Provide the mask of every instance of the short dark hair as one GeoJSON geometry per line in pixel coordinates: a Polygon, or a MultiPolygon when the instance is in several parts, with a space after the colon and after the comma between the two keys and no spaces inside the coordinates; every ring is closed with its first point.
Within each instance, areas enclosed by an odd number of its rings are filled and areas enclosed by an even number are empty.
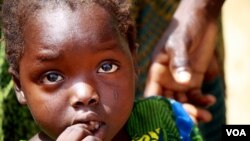
{"type": "Polygon", "coordinates": [[[59,4],[63,4],[69,7],[73,11],[82,4],[97,3],[103,7],[114,17],[117,22],[118,29],[123,36],[128,40],[129,46],[131,50],[136,48],[135,39],[135,26],[130,14],[130,5],[129,0],[5,0],[3,4],[3,30],[6,43],[6,52],[7,60],[10,66],[9,70],[12,74],[19,75],[19,63],[23,53],[24,49],[24,41],[22,33],[23,27],[28,18],[34,14],[45,6],[55,6],[59,4]]]}

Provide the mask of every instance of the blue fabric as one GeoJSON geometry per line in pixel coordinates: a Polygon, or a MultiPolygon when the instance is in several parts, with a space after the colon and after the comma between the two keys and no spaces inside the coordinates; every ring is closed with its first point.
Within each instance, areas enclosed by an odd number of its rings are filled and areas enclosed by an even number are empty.
{"type": "Polygon", "coordinates": [[[191,141],[191,135],[192,129],[194,125],[194,124],[192,120],[187,113],[183,108],[181,104],[178,102],[172,99],[170,99],[170,101],[172,105],[174,116],[175,114],[177,128],[179,129],[180,134],[182,141],[191,141]]]}

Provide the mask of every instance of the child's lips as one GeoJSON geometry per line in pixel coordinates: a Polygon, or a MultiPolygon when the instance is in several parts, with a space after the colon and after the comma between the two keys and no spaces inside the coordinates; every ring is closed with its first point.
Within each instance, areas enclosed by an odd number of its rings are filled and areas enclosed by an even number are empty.
{"type": "Polygon", "coordinates": [[[94,136],[102,140],[104,139],[104,137],[106,130],[106,126],[103,122],[95,121],[91,121],[87,122],[79,122],[74,124],[74,125],[79,124],[79,125],[81,124],[86,125],[81,127],[84,128],[90,132],[92,136],[94,136]]]}
{"type": "Polygon", "coordinates": [[[93,134],[97,131],[98,131],[98,129],[104,124],[102,122],[96,121],[88,121],[90,122],[85,122],[81,123],[81,122],[78,124],[85,124],[86,125],[88,130],[93,134]]]}
{"type": "Polygon", "coordinates": [[[104,135],[105,127],[104,123],[100,122],[92,121],[90,123],[91,125],[90,126],[92,129],[90,131],[92,134],[93,135],[101,139],[103,139],[104,135]]]}
{"type": "Polygon", "coordinates": [[[99,129],[102,124],[101,122],[95,121],[90,121],[88,125],[90,129],[90,130],[94,131],[99,129]]]}
{"type": "Polygon", "coordinates": [[[93,113],[89,114],[81,114],[77,116],[76,117],[73,122],[72,125],[78,124],[82,124],[86,125],[86,129],[90,131],[92,134],[92,135],[97,137],[101,139],[103,139],[105,133],[104,133],[106,129],[106,127],[105,123],[101,121],[98,117],[99,116],[95,116],[95,114],[91,114],[93,113]]]}

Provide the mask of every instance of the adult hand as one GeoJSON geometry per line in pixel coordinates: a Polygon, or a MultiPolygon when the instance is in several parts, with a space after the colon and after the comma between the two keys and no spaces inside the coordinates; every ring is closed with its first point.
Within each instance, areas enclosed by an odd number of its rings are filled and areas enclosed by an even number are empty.
{"type": "MultiPolygon", "coordinates": [[[[204,109],[195,107],[195,106],[202,107],[206,107],[215,103],[215,97],[211,95],[203,95],[201,91],[201,87],[206,71],[210,76],[211,72],[215,73],[218,69],[216,60],[213,55],[214,38],[213,40],[212,38],[216,32],[216,26],[212,24],[207,26],[206,34],[199,45],[200,45],[200,48],[193,49],[192,51],[186,51],[189,53],[182,55],[184,56],[178,55],[172,55],[164,48],[158,52],[157,52],[149,70],[149,74],[148,79],[146,86],[145,92],[145,96],[152,96],[152,94],[159,94],[166,97],[170,97],[175,99],[181,102],[186,103],[193,104],[193,106],[186,106],[186,110],[188,111],[195,121],[200,120],[204,122],[207,122],[211,120],[211,114],[204,109]],[[185,77],[191,77],[182,79],[183,75],[185,77]],[[175,75],[181,75],[176,77],[175,75]],[[213,67],[208,67],[209,66],[215,66],[213,67]]],[[[171,53],[175,51],[178,54],[179,48],[172,48],[171,53]]]]}
{"type": "MultiPolygon", "coordinates": [[[[156,47],[156,48],[149,71],[144,96],[151,96],[157,94],[168,97],[172,97],[181,102],[187,102],[199,107],[205,107],[211,105],[215,102],[215,97],[211,95],[203,95],[201,91],[201,87],[205,74],[211,72],[218,71],[216,67],[208,67],[211,66],[216,66],[218,62],[214,59],[214,49],[217,30],[216,18],[210,18],[214,16],[208,16],[206,9],[202,9],[204,3],[193,0],[189,1],[183,0],[174,15],[169,27],[166,31],[156,47]]],[[[206,113],[208,118],[212,116],[207,112],[196,112],[204,114],[196,114],[196,118],[205,121],[210,121],[204,118],[206,113]]],[[[206,109],[196,109],[200,111],[206,111],[206,109]]],[[[208,1],[204,0],[204,1],[209,3],[208,1]]]]}
{"type": "Polygon", "coordinates": [[[206,110],[202,108],[200,108],[188,103],[183,103],[183,107],[187,112],[188,113],[195,124],[198,124],[199,121],[201,121],[205,123],[206,122],[208,122],[212,120],[212,115],[206,110]]]}

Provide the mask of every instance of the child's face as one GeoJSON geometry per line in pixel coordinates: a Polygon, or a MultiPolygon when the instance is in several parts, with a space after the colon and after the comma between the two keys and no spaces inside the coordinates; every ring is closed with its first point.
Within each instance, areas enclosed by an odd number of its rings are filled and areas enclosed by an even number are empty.
{"type": "Polygon", "coordinates": [[[37,14],[35,18],[30,18],[26,24],[23,31],[25,46],[24,54],[20,62],[20,79],[15,83],[20,83],[21,92],[18,95],[20,103],[27,104],[34,118],[41,128],[54,139],[68,127],[75,127],[84,128],[102,139],[109,140],[122,128],[129,116],[133,106],[134,95],[135,75],[132,52],[131,54],[127,43],[115,28],[111,16],[104,9],[97,5],[94,5],[88,8],[79,8],[74,13],[68,9],[58,8],[54,10],[44,9],[37,14]]]}

